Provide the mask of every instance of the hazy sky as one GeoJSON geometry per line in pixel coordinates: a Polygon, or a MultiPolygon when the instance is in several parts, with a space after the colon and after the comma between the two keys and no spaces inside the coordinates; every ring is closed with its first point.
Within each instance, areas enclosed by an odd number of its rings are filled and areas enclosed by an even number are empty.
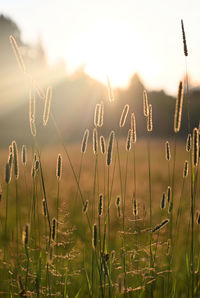
{"type": "Polygon", "coordinates": [[[0,12],[10,16],[19,26],[22,32],[22,37],[25,42],[34,42],[41,38],[51,64],[63,57],[66,61],[68,71],[73,71],[80,65],[84,65],[87,73],[103,81],[109,76],[112,85],[125,86],[134,72],[138,71],[148,88],[163,88],[172,93],[176,93],[178,85],[184,74],[185,68],[185,58],[183,54],[182,35],[180,21],[184,20],[189,55],[188,60],[188,67],[193,83],[197,84],[200,80],[200,0],[185,1],[173,0],[164,1],[160,0],[59,0],[0,0],[0,12]]]}

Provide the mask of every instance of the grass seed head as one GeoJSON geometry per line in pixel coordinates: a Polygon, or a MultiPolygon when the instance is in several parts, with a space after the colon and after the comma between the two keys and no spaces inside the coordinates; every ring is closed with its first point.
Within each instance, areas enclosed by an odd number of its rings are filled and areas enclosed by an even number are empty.
{"type": "Polygon", "coordinates": [[[105,138],[102,136],[100,136],[100,145],[101,153],[104,154],[106,153],[106,147],[105,138]]]}
{"type": "Polygon", "coordinates": [[[167,198],[168,204],[170,202],[171,198],[171,188],[172,187],[168,186],[167,191],[167,198]]]}
{"type": "Polygon", "coordinates": [[[100,115],[101,105],[100,104],[96,104],[95,108],[94,117],[94,125],[95,127],[99,126],[100,120],[100,115]]]}
{"type": "Polygon", "coordinates": [[[62,158],[61,154],[58,154],[57,161],[56,176],[58,181],[60,181],[62,176],[62,158]]]}
{"type": "Polygon", "coordinates": [[[188,153],[191,149],[191,143],[192,141],[191,134],[188,134],[187,139],[186,146],[186,150],[188,153]]]}
{"type": "Polygon", "coordinates": [[[46,201],[43,197],[42,203],[43,207],[43,214],[46,218],[47,214],[47,210],[46,201]]]}
{"type": "Polygon", "coordinates": [[[161,207],[160,205],[162,211],[166,206],[166,195],[164,191],[163,194],[161,202],[161,207]]]}
{"type": "Polygon", "coordinates": [[[10,167],[9,162],[6,163],[5,174],[5,180],[6,184],[9,184],[11,180],[11,171],[10,167]]]}
{"type": "Polygon", "coordinates": [[[99,202],[98,211],[98,215],[101,216],[103,212],[103,196],[101,193],[99,196],[99,202]]]}
{"type": "Polygon", "coordinates": [[[126,151],[130,151],[131,149],[131,140],[132,132],[130,128],[128,131],[128,133],[126,143],[126,151]]]}
{"type": "Polygon", "coordinates": [[[22,148],[21,155],[21,159],[23,166],[26,166],[27,160],[27,150],[26,145],[23,145],[22,148]]]}
{"type": "Polygon", "coordinates": [[[183,178],[186,178],[188,175],[188,168],[189,164],[187,160],[184,162],[183,176],[183,178]]]}
{"type": "Polygon", "coordinates": [[[162,228],[167,224],[169,223],[169,219],[166,219],[164,220],[153,229],[152,232],[153,233],[160,230],[162,228]]]}
{"type": "Polygon", "coordinates": [[[98,133],[96,128],[94,128],[93,131],[93,151],[95,155],[98,154],[98,133]]]}
{"type": "Polygon", "coordinates": [[[169,161],[170,161],[171,157],[170,146],[168,141],[166,141],[165,146],[165,152],[166,160],[169,161]]]}
{"type": "Polygon", "coordinates": [[[87,146],[89,134],[89,130],[87,128],[85,131],[82,139],[81,150],[82,153],[85,153],[87,149],[87,146]]]}
{"type": "Polygon", "coordinates": [[[124,127],[127,117],[129,110],[129,106],[130,105],[126,104],[123,109],[122,113],[121,114],[119,125],[120,127],[124,127]]]}
{"type": "Polygon", "coordinates": [[[11,45],[17,61],[19,68],[22,72],[23,73],[25,74],[26,72],[26,70],[22,54],[20,49],[14,37],[12,36],[14,35],[10,35],[9,38],[11,45]]]}
{"type": "Polygon", "coordinates": [[[177,96],[175,109],[174,118],[174,132],[177,133],[180,131],[181,123],[182,112],[183,102],[183,85],[182,81],[180,81],[178,90],[178,94],[177,96]]]}
{"type": "Polygon", "coordinates": [[[52,240],[55,241],[56,235],[56,220],[54,217],[52,220],[52,240]]]}
{"type": "Polygon", "coordinates": [[[143,93],[143,106],[144,116],[147,117],[148,117],[149,113],[149,109],[148,98],[146,90],[144,90],[143,93]]]}
{"type": "Polygon", "coordinates": [[[99,122],[98,126],[101,127],[103,126],[104,116],[104,103],[102,100],[100,104],[100,109],[99,122]]]}
{"type": "Polygon", "coordinates": [[[193,165],[195,168],[198,164],[199,154],[199,132],[197,128],[194,128],[193,131],[193,144],[192,157],[193,165]]]}
{"type": "Polygon", "coordinates": [[[132,137],[132,143],[136,143],[136,124],[135,115],[133,112],[131,115],[131,128],[132,134],[131,139],[132,137]]]}
{"type": "Polygon", "coordinates": [[[109,138],[108,144],[107,157],[107,166],[110,166],[112,159],[112,155],[114,140],[115,135],[114,131],[111,131],[109,138]]]}
{"type": "Polygon", "coordinates": [[[149,112],[147,118],[147,131],[150,132],[153,130],[152,114],[152,106],[153,105],[149,104],[149,112]]]}
{"type": "Polygon", "coordinates": [[[13,141],[12,144],[13,157],[14,167],[14,173],[16,180],[19,178],[19,170],[18,155],[18,151],[16,141],[13,141]]]}
{"type": "Polygon", "coordinates": [[[45,102],[43,116],[43,124],[45,127],[47,123],[49,118],[51,104],[52,98],[52,87],[48,87],[46,93],[45,102]]]}
{"type": "Polygon", "coordinates": [[[137,201],[134,199],[133,202],[133,215],[135,216],[139,215],[138,214],[137,201]]]}
{"type": "Polygon", "coordinates": [[[184,53],[185,56],[188,56],[188,51],[187,46],[185,33],[183,20],[181,20],[181,24],[182,34],[183,41],[184,53]]]}
{"type": "Polygon", "coordinates": [[[36,137],[36,133],[35,116],[35,95],[32,89],[30,89],[29,94],[29,117],[30,129],[32,136],[36,137]]]}

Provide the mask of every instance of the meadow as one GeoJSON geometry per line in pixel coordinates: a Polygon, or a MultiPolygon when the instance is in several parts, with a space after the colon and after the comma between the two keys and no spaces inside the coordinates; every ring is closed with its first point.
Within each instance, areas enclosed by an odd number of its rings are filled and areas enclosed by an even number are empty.
{"type": "MultiPolygon", "coordinates": [[[[188,81],[185,96],[183,83],[180,82],[176,101],[174,105],[174,139],[156,139],[152,138],[153,124],[153,108],[148,100],[148,95],[145,90],[141,99],[144,103],[144,120],[147,126],[145,139],[138,137],[134,111],[129,110],[129,105],[125,105],[121,113],[118,130],[114,131],[110,127],[110,135],[101,136],[101,127],[103,126],[104,106],[103,101],[97,104],[94,113],[94,127],[88,131],[87,126],[82,140],[75,144],[68,144],[64,142],[51,110],[52,87],[42,90],[26,71],[22,55],[12,35],[10,39],[20,69],[30,81],[30,98],[29,121],[32,146],[18,146],[16,139],[5,149],[0,152],[1,201],[0,216],[1,223],[0,232],[0,294],[4,297],[20,296],[27,297],[199,297],[199,272],[200,268],[199,241],[200,207],[198,203],[199,128],[190,128],[189,107],[188,103],[188,136],[184,139],[178,137],[181,125],[183,98],[189,103],[189,97],[187,92],[188,81]],[[58,140],[55,146],[38,146],[35,122],[35,98],[44,102],[43,125],[48,125],[49,120],[53,123],[58,140]],[[121,131],[128,120],[130,128],[127,132],[127,138],[122,137],[121,131]]],[[[108,100],[114,105],[112,89],[108,80],[108,100]]],[[[187,53],[186,42],[183,35],[185,57],[187,53]]]]}

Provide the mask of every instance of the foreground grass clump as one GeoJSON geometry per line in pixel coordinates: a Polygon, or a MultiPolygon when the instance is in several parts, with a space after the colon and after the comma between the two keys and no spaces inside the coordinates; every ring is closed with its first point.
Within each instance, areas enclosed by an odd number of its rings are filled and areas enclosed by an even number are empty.
{"type": "MultiPolygon", "coordinates": [[[[27,150],[27,161],[25,167],[19,162],[18,196],[20,208],[16,209],[16,186],[14,173],[11,169],[12,178],[9,184],[3,182],[3,194],[1,204],[1,267],[2,281],[0,287],[2,293],[6,294],[23,292],[29,295],[50,295],[63,296],[65,292],[72,298],[79,292],[79,297],[90,296],[98,296],[109,297],[124,295],[135,296],[142,295],[150,295],[151,289],[155,297],[162,295],[168,297],[173,290],[179,293],[187,291],[190,274],[189,262],[190,254],[190,235],[183,232],[190,229],[190,210],[188,198],[190,180],[183,173],[184,162],[188,154],[185,150],[185,144],[177,142],[176,178],[174,198],[174,216],[177,217],[172,230],[174,238],[173,255],[171,255],[170,220],[168,196],[168,162],[165,158],[165,142],[151,140],[151,155],[152,173],[151,177],[152,191],[152,230],[149,225],[149,211],[147,154],[145,140],[139,141],[135,144],[136,164],[133,163],[133,151],[126,151],[126,140],[120,139],[119,144],[122,184],[124,188],[126,179],[126,205],[124,218],[124,199],[119,195],[121,191],[119,168],[117,168],[117,148],[115,142],[112,154],[112,160],[109,170],[109,193],[108,189],[108,165],[105,169],[107,156],[99,152],[98,157],[98,171],[96,175],[96,186],[94,192],[94,173],[96,158],[93,152],[92,144],[88,144],[82,163],[82,168],[79,178],[79,185],[86,205],[82,206],[80,195],[66,159],[62,148],[41,148],[41,159],[51,226],[51,234],[49,240],[49,226],[41,179],[40,166],[33,176],[32,166],[37,164],[37,156],[32,156],[31,151],[27,150]],[[136,185],[138,194],[134,195],[134,170],[137,174],[136,185]],[[59,170],[59,164],[62,156],[63,165],[62,176],[59,170]],[[16,210],[18,214],[18,243],[17,240],[16,210]],[[127,154],[130,154],[130,161],[126,167],[127,154]],[[91,231],[86,217],[87,215],[91,224],[91,231]],[[152,267],[149,266],[152,254],[152,267]],[[166,195],[163,203],[163,191],[166,195]],[[169,268],[169,261],[172,256],[172,261],[169,268]],[[151,235],[151,246],[148,239],[151,235]],[[182,185],[181,179],[184,183],[184,189],[182,185]]],[[[74,168],[78,174],[81,160],[80,144],[69,146],[74,168]]],[[[5,160],[5,167],[7,152],[1,151],[1,160],[5,160]]],[[[195,249],[197,253],[199,243],[195,240],[195,249]]],[[[198,225],[194,224],[195,234],[198,233],[198,225]]]]}
{"type": "MultiPolygon", "coordinates": [[[[200,289],[199,278],[200,262],[199,245],[199,231],[200,215],[197,199],[199,190],[198,179],[199,157],[199,129],[195,128],[190,132],[190,123],[188,82],[186,82],[186,96],[188,100],[188,139],[180,142],[177,137],[181,127],[181,119],[184,96],[183,82],[179,84],[177,99],[174,108],[174,140],[156,140],[152,138],[153,126],[153,108],[145,89],[143,95],[144,109],[144,120],[146,124],[146,138],[142,140],[138,138],[136,129],[137,117],[127,103],[122,111],[117,131],[110,130],[109,135],[102,135],[101,127],[104,123],[104,101],[97,104],[94,113],[94,128],[85,130],[81,144],[66,145],[50,109],[53,96],[52,88],[48,87],[45,93],[26,71],[20,50],[13,36],[9,38],[20,69],[30,81],[30,108],[29,112],[30,130],[33,139],[32,148],[22,147],[20,163],[18,140],[13,140],[7,151],[0,152],[2,164],[1,170],[2,184],[1,194],[0,261],[0,294],[4,297],[22,296],[39,297],[43,296],[68,297],[198,297],[200,289]],[[36,126],[35,107],[36,99],[44,101],[43,125],[47,126],[48,122],[52,121],[60,143],[57,147],[47,148],[38,146],[36,126]],[[130,123],[126,140],[121,136],[126,123],[130,123]]],[[[108,78],[108,92],[110,104],[114,104],[114,95],[108,78]]],[[[188,55],[183,23],[181,21],[185,56],[188,55]]]]}

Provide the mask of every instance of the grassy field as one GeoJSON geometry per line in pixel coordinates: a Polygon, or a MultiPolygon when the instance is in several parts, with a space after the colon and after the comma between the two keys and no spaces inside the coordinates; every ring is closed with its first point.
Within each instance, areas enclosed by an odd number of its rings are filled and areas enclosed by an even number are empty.
{"type": "MultiPolygon", "coordinates": [[[[106,165],[107,154],[102,154],[99,147],[98,155],[94,153],[90,142],[85,154],[81,154],[81,143],[68,146],[68,151],[77,179],[81,174],[78,185],[62,146],[51,148],[43,148],[36,155],[36,160],[40,160],[40,165],[33,178],[31,168],[35,167],[33,148],[28,148],[26,167],[22,164],[19,151],[19,179],[15,178],[15,163],[12,169],[12,178],[9,184],[4,183],[6,162],[8,157],[8,151],[1,151],[1,174],[2,180],[1,219],[1,278],[0,287],[2,295],[6,296],[17,295],[40,296],[73,297],[118,297],[122,296],[131,297],[189,297],[191,289],[190,206],[190,177],[183,178],[184,161],[189,159],[189,153],[185,151],[185,142],[178,142],[176,148],[176,160],[174,176],[174,197],[172,235],[170,231],[170,222],[159,229],[159,224],[166,219],[172,220],[167,195],[167,186],[172,185],[173,173],[173,159],[166,161],[165,140],[150,140],[150,160],[152,207],[152,223],[150,227],[149,188],[148,144],[145,139],[133,144],[131,151],[126,151],[126,140],[120,139],[118,146],[115,139],[113,150],[112,162],[110,166],[106,165]],[[44,200],[44,189],[42,185],[43,179],[51,226],[51,234],[49,238],[49,229],[48,216],[44,216],[43,204],[44,200]],[[62,159],[62,176],[59,182],[56,176],[57,157],[60,152],[62,159]],[[102,213],[99,217],[99,194],[103,194],[102,213]],[[95,245],[93,230],[93,224],[97,224],[97,239],[95,245]],[[27,243],[22,239],[28,223],[27,243]],[[83,213],[83,204],[88,200],[87,212],[83,213]],[[164,191],[166,195],[166,200],[160,208],[164,191]],[[53,233],[53,218],[55,218],[55,237],[53,233]],[[181,210],[178,223],[177,221],[177,209],[181,210]],[[120,196],[120,204],[117,208],[116,198],[120,196]],[[6,199],[7,201],[7,220],[6,217],[6,199]],[[108,209],[108,197],[111,202],[108,209]],[[157,226],[157,231],[151,232],[157,226]]],[[[198,231],[198,225],[195,224],[195,291],[198,291],[199,242],[198,231]]],[[[173,139],[170,143],[172,151],[173,139]]]]}
{"type": "MultiPolygon", "coordinates": [[[[190,128],[189,87],[186,79],[186,93],[183,97],[184,83],[180,82],[174,110],[174,136],[173,140],[152,139],[152,106],[148,102],[147,91],[143,92],[144,112],[144,119],[147,123],[146,138],[137,137],[134,114],[126,103],[119,120],[119,128],[103,138],[99,136],[103,124],[104,106],[102,102],[96,105],[94,117],[94,129],[86,130],[82,141],[73,145],[65,144],[50,109],[52,93],[52,88],[48,87],[46,91],[42,90],[26,71],[21,53],[13,36],[10,36],[10,41],[17,59],[20,69],[30,82],[30,109],[29,113],[30,131],[33,140],[31,149],[23,146],[23,150],[17,146],[17,140],[13,140],[8,149],[0,152],[1,199],[0,218],[0,294],[4,297],[22,296],[35,297],[152,297],[200,297],[200,252],[199,230],[200,218],[198,197],[199,191],[198,175],[199,163],[199,128],[190,128]],[[43,125],[46,126],[48,121],[52,121],[59,141],[55,147],[38,147],[35,120],[35,93],[38,100],[44,100],[43,125]],[[180,141],[178,137],[181,125],[183,98],[187,100],[188,124],[188,138],[180,141]],[[126,121],[131,123],[126,140],[120,137],[126,121]],[[88,133],[90,137],[88,144],[88,133]]],[[[114,104],[112,90],[109,82],[108,93],[110,104],[114,104]]],[[[182,23],[184,53],[187,57],[186,42],[182,23]]]]}

